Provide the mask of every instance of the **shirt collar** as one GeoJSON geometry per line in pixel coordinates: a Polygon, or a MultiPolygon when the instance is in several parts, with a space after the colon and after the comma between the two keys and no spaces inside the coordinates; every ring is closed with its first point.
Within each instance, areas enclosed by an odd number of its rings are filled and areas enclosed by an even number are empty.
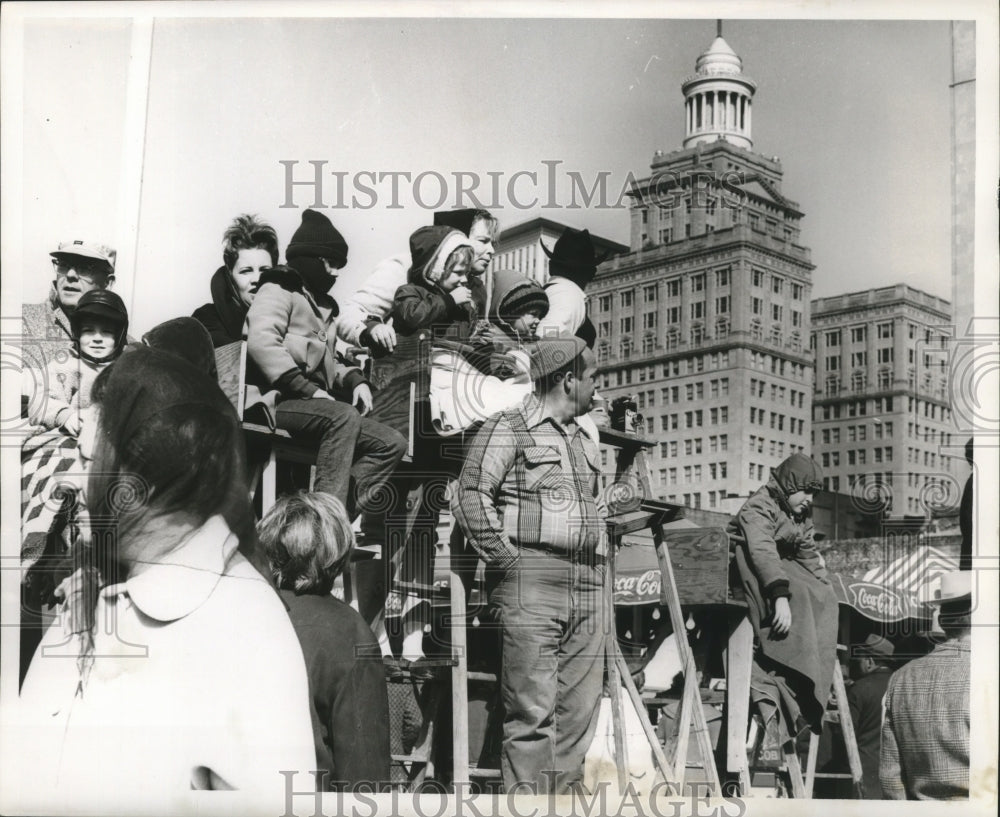
{"type": "MultiPolygon", "coordinates": [[[[133,604],[149,617],[166,623],[188,616],[208,599],[224,574],[230,559],[240,543],[221,515],[215,515],[188,535],[183,543],[165,556],[164,560],[151,565],[141,572],[129,577],[123,585],[133,604]]],[[[110,595],[121,592],[122,584],[105,588],[104,595],[110,595]]]]}
{"type": "Polygon", "coordinates": [[[571,440],[579,432],[591,440],[596,445],[600,444],[597,427],[593,422],[587,423],[586,419],[590,415],[574,418],[571,424],[565,425],[561,424],[549,415],[542,415],[542,402],[536,394],[532,393],[523,401],[519,409],[525,419],[526,426],[530,429],[535,429],[547,421],[564,436],[571,440]],[[593,428],[587,428],[588,424],[593,428]]]}

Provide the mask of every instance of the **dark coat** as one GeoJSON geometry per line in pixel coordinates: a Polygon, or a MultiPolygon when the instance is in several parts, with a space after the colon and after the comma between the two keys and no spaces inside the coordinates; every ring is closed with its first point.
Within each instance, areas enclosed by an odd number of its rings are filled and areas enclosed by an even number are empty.
{"type": "Polygon", "coordinates": [[[232,282],[228,267],[222,266],[212,276],[210,290],[213,301],[196,309],[192,316],[196,319],[209,331],[215,349],[241,340],[249,307],[244,304],[232,282]]]}
{"type": "Polygon", "coordinates": [[[303,651],[309,681],[310,703],[318,770],[328,772],[322,789],[350,791],[357,782],[371,781],[376,784],[389,781],[390,767],[389,712],[383,665],[376,640],[363,618],[349,606],[331,596],[297,595],[292,591],[280,590],[303,651]]]}
{"type": "Polygon", "coordinates": [[[862,765],[864,799],[883,799],[879,777],[879,761],[882,721],[883,701],[892,673],[888,668],[878,667],[872,672],[856,681],[847,691],[847,697],[862,765]]]}

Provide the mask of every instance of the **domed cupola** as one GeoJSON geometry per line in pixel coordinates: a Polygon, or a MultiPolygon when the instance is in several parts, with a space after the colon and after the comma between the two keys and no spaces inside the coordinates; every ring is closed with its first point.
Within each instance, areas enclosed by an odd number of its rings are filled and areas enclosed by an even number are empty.
{"type": "Polygon", "coordinates": [[[683,81],[682,90],[685,100],[685,136],[683,147],[687,148],[700,143],[712,142],[722,138],[740,147],[752,150],[751,121],[751,106],[756,84],[742,73],[742,60],[721,36],[721,21],[718,34],[706,51],[699,56],[696,62],[696,74],[683,81]]]}

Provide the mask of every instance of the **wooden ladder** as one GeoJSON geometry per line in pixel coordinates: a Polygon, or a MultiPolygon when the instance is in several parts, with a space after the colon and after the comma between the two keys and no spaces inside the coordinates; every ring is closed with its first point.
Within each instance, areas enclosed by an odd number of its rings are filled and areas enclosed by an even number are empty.
{"type": "MultiPolygon", "coordinates": [[[[623,513],[612,516],[612,534],[616,539],[615,546],[610,548],[609,589],[614,584],[614,555],[620,535],[646,527],[652,532],[661,576],[661,602],[668,610],[682,668],[683,685],[681,699],[678,739],[672,764],[666,761],[658,739],[654,733],[641,698],[635,688],[616,640],[614,647],[623,682],[639,714],[659,768],[666,782],[675,788],[676,794],[683,795],[685,779],[689,769],[699,769],[704,773],[708,787],[708,796],[721,796],[722,792],[709,732],[702,705],[694,656],[687,639],[687,631],[671,561],[660,525],[679,515],[682,507],[652,500],[651,470],[645,451],[656,444],[631,434],[601,429],[601,441],[618,448],[615,484],[627,486],[630,474],[635,481],[634,495],[622,497],[623,513]],[[688,763],[688,745],[693,735],[700,759],[694,763],[688,763]],[[637,511],[643,524],[638,526],[637,511]]],[[[616,753],[619,749],[618,735],[622,734],[620,704],[617,713],[613,697],[613,712],[615,716],[616,753]]],[[[626,767],[624,749],[622,745],[619,766],[620,770],[626,767]]]]}

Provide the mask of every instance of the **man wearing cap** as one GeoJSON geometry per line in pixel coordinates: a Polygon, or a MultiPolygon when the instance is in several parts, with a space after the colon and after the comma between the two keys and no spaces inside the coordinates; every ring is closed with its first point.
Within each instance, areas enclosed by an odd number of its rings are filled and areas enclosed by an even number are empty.
{"type": "MultiPolygon", "coordinates": [[[[388,354],[395,350],[397,340],[394,328],[389,320],[395,294],[398,288],[409,283],[407,274],[412,262],[409,252],[392,256],[380,262],[352,295],[344,300],[336,327],[337,336],[349,344],[369,346],[378,354],[388,354]]],[[[482,278],[494,255],[498,221],[486,210],[470,208],[434,213],[433,225],[453,227],[463,233],[470,239],[476,254],[469,272],[468,285],[480,316],[485,315],[486,293],[482,278]]]]}
{"type": "Polygon", "coordinates": [[[584,340],[588,347],[593,348],[596,341],[596,330],[587,315],[585,289],[596,273],[597,267],[605,258],[597,259],[589,231],[567,228],[551,250],[540,240],[541,245],[549,260],[549,272],[551,277],[545,288],[550,305],[549,312],[539,324],[536,331],[540,337],[578,337],[584,340]]]}
{"type": "Polygon", "coordinates": [[[70,317],[83,294],[92,290],[103,290],[113,285],[115,279],[114,270],[116,251],[104,245],[79,239],[60,243],[55,251],[50,253],[55,276],[48,299],[43,303],[23,305],[22,312],[25,361],[37,369],[43,369],[54,354],[72,349],[74,343],[70,317]]]}
{"type": "Polygon", "coordinates": [[[857,744],[861,759],[863,776],[862,783],[865,799],[882,799],[881,787],[879,781],[879,756],[881,737],[883,701],[892,672],[889,662],[894,654],[894,645],[887,639],[875,633],[868,636],[863,644],[855,647],[850,663],[850,674],[854,682],[846,691],[857,744]]]}
{"type": "Polygon", "coordinates": [[[505,712],[501,764],[503,782],[507,792],[563,793],[582,780],[585,753],[592,739],[602,691],[606,622],[602,612],[607,542],[599,490],[599,450],[574,419],[590,410],[594,393],[595,357],[579,338],[540,340],[531,359],[531,376],[536,391],[519,406],[490,417],[472,442],[451,505],[471,545],[486,563],[490,605],[497,614],[502,633],[501,696],[505,712]]]}
{"type": "Polygon", "coordinates": [[[938,623],[946,638],[929,654],[897,670],[889,682],[885,700],[885,715],[881,738],[880,781],[885,799],[938,800],[961,800],[969,797],[971,583],[972,571],[957,571],[943,576],[937,596],[931,603],[939,608],[938,623]]]}

